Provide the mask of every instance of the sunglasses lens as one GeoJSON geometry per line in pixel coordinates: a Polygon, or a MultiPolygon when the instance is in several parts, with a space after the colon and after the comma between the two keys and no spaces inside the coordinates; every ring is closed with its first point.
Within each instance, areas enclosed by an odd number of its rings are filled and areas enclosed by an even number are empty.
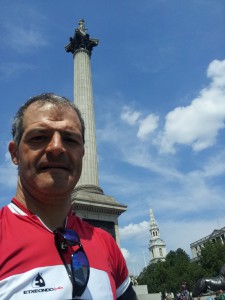
{"type": "Polygon", "coordinates": [[[82,287],[84,286],[85,287],[87,283],[89,276],[89,263],[87,258],[84,252],[80,251],[78,251],[72,255],[71,266],[72,267],[72,271],[75,281],[76,284],[82,287]]]}
{"type": "Polygon", "coordinates": [[[79,236],[76,233],[76,232],[70,229],[58,229],[58,231],[57,231],[60,236],[67,241],[68,244],[71,245],[79,244],[80,242],[79,236]]]}
{"type": "Polygon", "coordinates": [[[67,229],[64,234],[64,238],[67,240],[72,241],[76,243],[79,243],[80,241],[80,240],[77,234],[73,230],[67,229]]]}
{"type": "MultiPolygon", "coordinates": [[[[86,255],[80,242],[80,239],[76,232],[71,229],[58,228],[54,231],[55,235],[55,240],[58,251],[67,271],[69,277],[73,286],[73,299],[77,296],[81,296],[84,292],[86,288],[88,282],[90,270],[88,259],[86,255]],[[68,266],[64,255],[68,252],[68,246],[77,246],[78,249],[72,254],[71,259],[71,270],[68,266]]],[[[75,250],[71,248],[70,250],[75,250]]]]}

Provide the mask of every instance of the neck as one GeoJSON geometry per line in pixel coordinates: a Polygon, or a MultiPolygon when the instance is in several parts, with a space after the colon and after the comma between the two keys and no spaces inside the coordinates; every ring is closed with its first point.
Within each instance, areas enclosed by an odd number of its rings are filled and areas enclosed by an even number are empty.
{"type": "Polygon", "coordinates": [[[65,225],[66,218],[71,207],[71,197],[67,195],[62,196],[58,197],[56,194],[54,197],[47,196],[49,197],[47,199],[40,197],[34,197],[31,195],[27,195],[18,187],[15,197],[18,201],[26,207],[29,211],[38,216],[47,227],[53,231],[58,227],[64,227],[65,225]]]}
{"type": "Polygon", "coordinates": [[[41,219],[41,220],[49,229],[53,231],[57,228],[60,227],[64,227],[66,223],[66,219],[69,211],[69,209],[63,213],[62,214],[62,209],[53,211],[52,207],[51,209],[45,211],[45,214],[41,213],[43,212],[41,211],[35,214],[41,219]]]}

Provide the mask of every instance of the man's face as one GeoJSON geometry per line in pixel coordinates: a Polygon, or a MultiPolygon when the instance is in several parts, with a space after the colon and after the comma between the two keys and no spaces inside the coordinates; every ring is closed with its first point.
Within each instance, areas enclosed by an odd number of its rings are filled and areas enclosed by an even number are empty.
{"type": "Polygon", "coordinates": [[[22,192],[26,192],[31,195],[38,198],[41,195],[69,195],[80,178],[82,167],[82,158],[84,154],[84,150],[82,136],[81,124],[76,113],[71,107],[63,106],[58,107],[48,103],[41,107],[37,101],[28,107],[24,114],[23,123],[24,131],[19,145],[17,147],[14,142],[10,142],[9,148],[14,164],[18,165],[18,171],[22,192]]]}

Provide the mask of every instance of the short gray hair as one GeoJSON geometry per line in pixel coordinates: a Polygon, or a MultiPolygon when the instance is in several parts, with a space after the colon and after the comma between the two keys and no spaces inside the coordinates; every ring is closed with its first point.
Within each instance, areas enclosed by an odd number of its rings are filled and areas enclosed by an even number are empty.
{"type": "Polygon", "coordinates": [[[15,116],[12,125],[12,134],[14,142],[18,145],[19,145],[24,129],[23,124],[23,120],[24,114],[27,109],[32,103],[37,102],[43,105],[47,103],[50,103],[56,106],[64,106],[71,107],[77,114],[81,124],[82,134],[83,144],[85,141],[85,126],[84,121],[79,110],[68,98],[54,94],[55,93],[44,93],[39,95],[38,95],[31,98],[24,104],[20,107],[15,116]]]}

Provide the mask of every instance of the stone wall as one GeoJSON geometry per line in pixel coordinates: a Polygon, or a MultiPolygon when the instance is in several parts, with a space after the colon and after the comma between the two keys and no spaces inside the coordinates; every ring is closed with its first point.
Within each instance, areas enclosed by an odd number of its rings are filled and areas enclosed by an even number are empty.
{"type": "Polygon", "coordinates": [[[139,300],[161,300],[161,293],[156,293],[148,294],[148,292],[147,285],[134,285],[133,287],[137,295],[138,299],[139,300]]]}

